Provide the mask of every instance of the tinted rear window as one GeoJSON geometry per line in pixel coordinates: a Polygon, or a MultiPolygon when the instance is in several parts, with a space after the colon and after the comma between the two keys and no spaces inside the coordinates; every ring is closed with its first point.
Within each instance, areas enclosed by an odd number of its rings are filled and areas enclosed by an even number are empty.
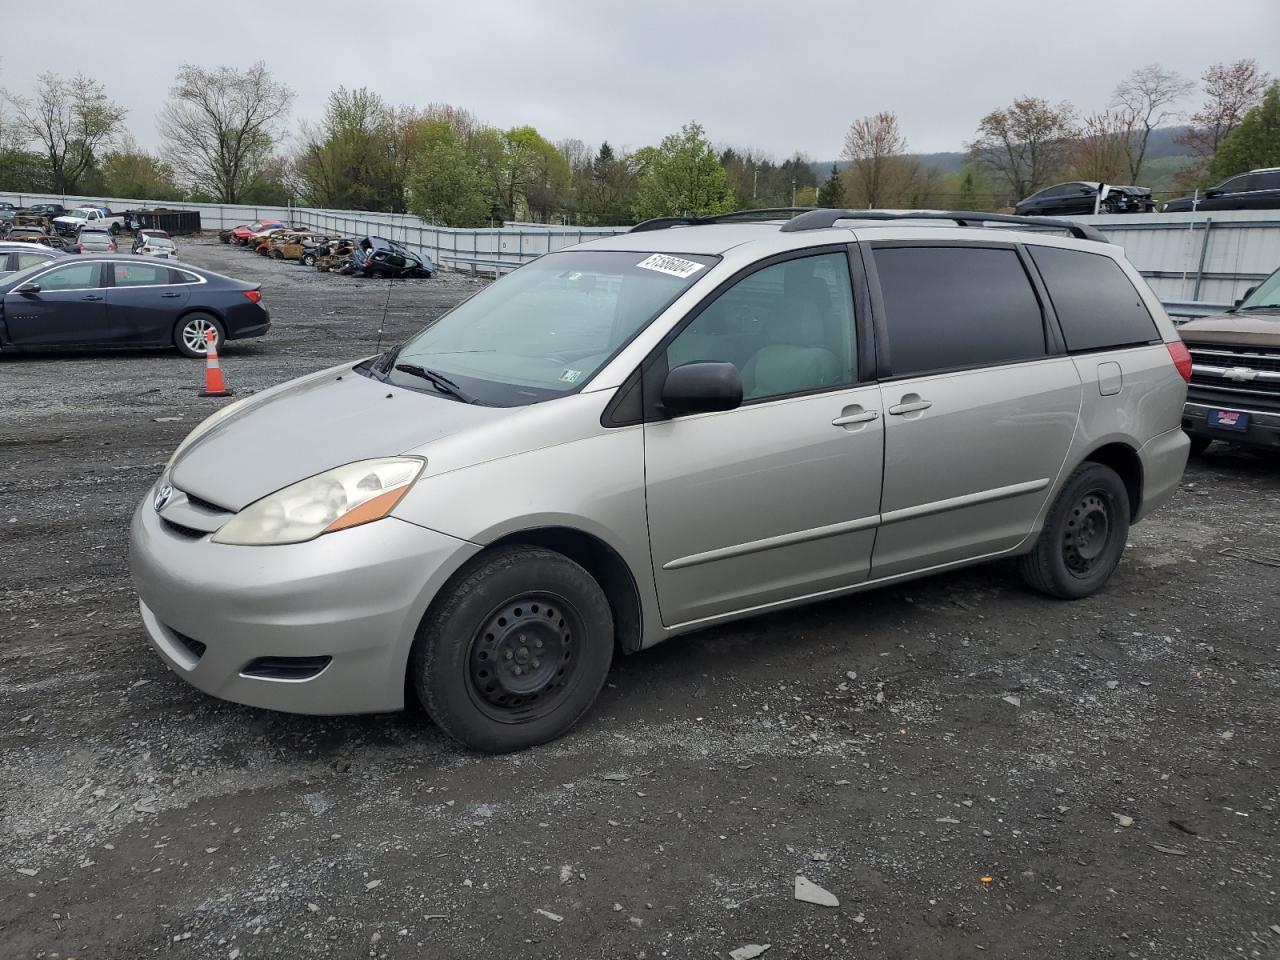
{"type": "Polygon", "coordinates": [[[1040,305],[1016,251],[1011,249],[957,246],[878,248],[873,254],[885,308],[892,372],[894,377],[949,368],[997,364],[1037,358],[1047,353],[1040,305]]]}
{"type": "Polygon", "coordinates": [[[1160,335],[1150,314],[1136,288],[1118,264],[1106,256],[1052,247],[1030,246],[1029,251],[1041,274],[1060,322],[1068,351],[1083,351],[1146,343],[1160,339],[1160,335]]]}

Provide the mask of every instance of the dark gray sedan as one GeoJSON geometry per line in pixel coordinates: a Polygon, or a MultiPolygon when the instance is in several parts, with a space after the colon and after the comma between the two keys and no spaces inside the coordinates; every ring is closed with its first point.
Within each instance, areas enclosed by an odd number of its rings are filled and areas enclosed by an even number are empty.
{"type": "Polygon", "coordinates": [[[261,336],[271,327],[268,313],[261,303],[261,287],[187,265],[128,255],[87,255],[37,264],[0,278],[0,351],[73,347],[175,347],[187,357],[203,357],[207,350],[206,335],[213,330],[218,348],[225,340],[261,336]]]}

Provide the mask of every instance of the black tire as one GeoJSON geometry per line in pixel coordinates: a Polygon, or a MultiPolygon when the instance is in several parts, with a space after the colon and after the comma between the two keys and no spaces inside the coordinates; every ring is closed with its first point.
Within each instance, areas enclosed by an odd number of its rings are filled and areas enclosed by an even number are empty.
{"type": "Polygon", "coordinates": [[[1091,595],[1103,587],[1117,566],[1126,544],[1130,520],[1130,503],[1124,483],[1114,470],[1101,464],[1086,461],[1073,472],[1051,506],[1042,531],[1033,550],[1019,559],[1019,570],[1028,585],[1041,592],[1063,599],[1078,599],[1091,595]]]}
{"type": "Polygon", "coordinates": [[[113,237],[118,235],[121,231],[121,225],[118,223],[112,223],[110,227],[110,233],[113,237]]]}
{"type": "Polygon", "coordinates": [[[1191,456],[1200,456],[1204,454],[1213,441],[1212,438],[1194,435],[1189,435],[1190,443],[1189,452],[1191,456]]]}
{"type": "Polygon", "coordinates": [[[215,333],[215,351],[221,353],[225,338],[225,329],[217,318],[207,313],[199,312],[192,312],[181,317],[175,325],[173,338],[176,347],[184,356],[195,359],[205,359],[207,347],[201,348],[194,345],[193,341],[196,333],[201,330],[213,329],[215,333]]]}
{"type": "Polygon", "coordinates": [[[603,589],[583,567],[558,552],[531,546],[502,547],[477,558],[447,585],[420,627],[409,665],[410,680],[425,711],[446,734],[471,749],[491,753],[512,752],[552,740],[570,730],[592,705],[605,681],[613,655],[615,625],[603,589]]]}

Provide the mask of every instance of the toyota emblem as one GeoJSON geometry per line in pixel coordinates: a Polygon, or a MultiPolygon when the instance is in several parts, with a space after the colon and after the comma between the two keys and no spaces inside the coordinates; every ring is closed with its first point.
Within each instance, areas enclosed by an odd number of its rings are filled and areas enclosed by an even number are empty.
{"type": "Polygon", "coordinates": [[[155,497],[153,505],[157,512],[161,511],[168,502],[172,495],[173,489],[171,485],[167,483],[160,488],[155,497]]]}

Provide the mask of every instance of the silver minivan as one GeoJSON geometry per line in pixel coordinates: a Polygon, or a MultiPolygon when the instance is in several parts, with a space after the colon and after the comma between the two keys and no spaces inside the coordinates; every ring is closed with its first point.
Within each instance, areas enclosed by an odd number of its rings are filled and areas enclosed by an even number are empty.
{"type": "Polygon", "coordinates": [[[216,697],[279,710],[323,714],[398,710],[414,694],[444,731],[474,749],[506,752],[564,734],[591,706],[614,657],[699,628],[997,558],[1016,557],[1029,584],[1054,597],[1077,599],[1099,590],[1119,563],[1129,527],[1170,498],[1185,467],[1189,442],[1180,425],[1191,361],[1156,297],[1118,249],[1084,225],[996,216],[816,210],[788,219],[665,220],[547,255],[497,281],[391,351],[294,380],[222,408],[186,437],[132,518],[131,563],[147,635],[176,674],[216,697]]]}

